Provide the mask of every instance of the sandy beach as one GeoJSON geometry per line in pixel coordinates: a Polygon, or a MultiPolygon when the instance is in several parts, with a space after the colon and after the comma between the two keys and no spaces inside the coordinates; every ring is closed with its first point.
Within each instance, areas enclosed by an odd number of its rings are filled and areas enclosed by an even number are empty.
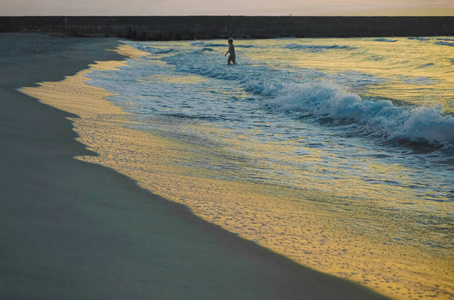
{"type": "MultiPolygon", "coordinates": [[[[279,299],[380,299],[384,297],[351,282],[313,271],[205,221],[192,214],[185,206],[168,201],[141,188],[132,180],[108,168],[73,159],[77,156],[95,155],[77,141],[71,120],[75,116],[40,103],[35,99],[17,91],[21,87],[32,86],[37,82],[62,80],[66,76],[71,76],[95,61],[120,61],[125,58],[112,51],[120,43],[115,39],[64,39],[60,46],[58,39],[53,38],[51,44],[58,47],[49,47],[38,53],[32,53],[13,59],[3,53],[0,71],[0,116],[1,197],[0,298],[5,299],[279,299]]],[[[16,37],[11,43],[12,50],[23,37],[16,37]]]]}

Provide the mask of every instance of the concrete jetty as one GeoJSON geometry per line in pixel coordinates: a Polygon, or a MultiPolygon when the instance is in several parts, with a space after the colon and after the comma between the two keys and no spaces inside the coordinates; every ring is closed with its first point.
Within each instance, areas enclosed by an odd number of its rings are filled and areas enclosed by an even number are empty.
{"type": "Polygon", "coordinates": [[[44,17],[0,17],[0,32],[30,32],[49,33],[73,36],[106,36],[127,38],[137,40],[181,40],[225,38],[229,37],[240,38],[309,37],[373,37],[396,36],[454,36],[454,17],[300,17],[288,16],[284,17],[248,16],[110,16],[102,17],[46,16],[44,17]]]}

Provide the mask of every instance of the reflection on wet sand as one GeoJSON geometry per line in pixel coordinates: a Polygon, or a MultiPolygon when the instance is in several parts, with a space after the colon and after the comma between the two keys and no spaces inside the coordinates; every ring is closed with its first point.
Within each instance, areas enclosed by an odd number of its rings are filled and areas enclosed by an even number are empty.
{"type": "MultiPolygon", "coordinates": [[[[44,103],[80,116],[72,120],[81,142],[99,155],[78,157],[77,159],[106,166],[137,180],[139,185],[173,201],[185,204],[198,216],[296,261],[308,267],[358,282],[384,294],[401,299],[436,297],[440,299],[449,299],[454,293],[452,282],[454,271],[451,253],[435,247],[420,248],[409,245],[409,236],[420,236],[426,239],[424,230],[419,230],[417,221],[397,213],[398,203],[381,203],[380,185],[365,185],[361,191],[356,183],[353,190],[348,188],[355,179],[354,172],[339,182],[345,195],[340,194],[330,184],[315,180],[312,176],[329,170],[301,170],[302,184],[293,188],[280,184],[271,185],[257,180],[249,181],[250,173],[246,170],[260,170],[260,160],[245,156],[241,153],[233,153],[209,143],[201,144],[161,136],[157,133],[131,129],[136,124],[122,110],[104,99],[112,93],[87,85],[87,71],[83,71],[58,83],[48,82],[36,88],[24,88],[23,92],[40,99],[44,103]],[[361,198],[361,206],[344,198],[352,193],[361,198]],[[413,231],[411,235],[404,231],[401,222],[415,224],[404,228],[413,231]],[[230,165],[231,168],[215,168],[216,165],[230,165]],[[245,170],[246,174],[237,174],[238,169],[245,170]]],[[[244,147],[256,148],[257,153],[262,151],[261,147],[267,147],[266,152],[271,153],[288,152],[292,150],[278,145],[259,145],[246,138],[242,143],[244,147]]],[[[375,172],[393,172],[405,177],[405,171],[393,166],[378,166],[364,160],[363,166],[375,172]]],[[[313,167],[311,160],[320,160],[321,155],[312,149],[309,155],[296,158],[313,167]]],[[[125,62],[101,62],[91,67],[111,69],[122,66],[125,62]]],[[[391,189],[381,193],[393,193],[396,199],[408,198],[404,189],[387,187],[391,189]]],[[[124,47],[122,53],[135,52],[133,48],[124,47]]],[[[174,122],[157,118],[152,122],[174,122]]],[[[234,140],[223,140],[225,144],[239,142],[234,140]]],[[[214,130],[206,127],[197,130],[214,130]]]]}

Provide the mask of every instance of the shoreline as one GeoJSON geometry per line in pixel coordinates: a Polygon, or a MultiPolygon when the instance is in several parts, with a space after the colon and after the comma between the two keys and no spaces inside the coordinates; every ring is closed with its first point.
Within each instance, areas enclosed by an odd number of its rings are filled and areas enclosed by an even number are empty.
{"type": "Polygon", "coordinates": [[[72,119],[76,116],[43,104],[15,90],[20,87],[33,85],[37,82],[60,80],[82,70],[95,61],[122,61],[122,56],[104,49],[118,46],[118,40],[95,39],[91,40],[70,40],[65,49],[33,56],[33,60],[5,64],[1,72],[0,103],[2,145],[0,151],[3,166],[0,172],[2,195],[1,240],[2,296],[6,298],[25,299],[73,298],[94,299],[123,299],[133,296],[137,298],[181,299],[221,298],[262,299],[297,298],[301,296],[323,299],[384,299],[384,297],[351,282],[313,271],[205,221],[193,215],[187,207],[154,195],[138,186],[137,182],[106,167],[83,162],[73,158],[95,154],[77,141],[72,119]]]}
{"type": "MultiPolygon", "coordinates": [[[[388,243],[389,234],[401,229],[399,216],[374,209],[374,201],[368,205],[358,204],[349,208],[351,212],[331,211],[333,207],[337,207],[336,200],[344,191],[338,188],[326,193],[304,191],[290,192],[272,185],[252,183],[246,180],[221,180],[229,176],[210,169],[207,174],[202,168],[191,167],[191,162],[203,157],[218,164],[215,157],[219,155],[227,157],[232,161],[237,159],[219,145],[214,156],[213,149],[182,140],[171,138],[154,131],[130,129],[140,124],[118,115],[93,118],[89,116],[75,120],[76,131],[80,134],[80,141],[100,156],[78,157],[84,161],[109,167],[137,181],[141,187],[172,201],[186,205],[198,216],[246,239],[251,240],[304,266],[356,282],[396,299],[408,299],[437,296],[441,299],[449,299],[453,292],[449,284],[451,276],[449,257],[433,249],[419,249],[404,243],[388,243]],[[362,226],[365,222],[378,225],[381,229],[381,235],[364,232],[358,235],[348,229],[362,226]]],[[[35,92],[42,92],[43,97],[58,107],[61,103],[55,103],[49,95],[60,88],[63,92],[62,97],[70,97],[66,91],[73,85],[73,80],[83,83],[84,79],[69,78],[66,82],[46,83],[35,92]]],[[[184,128],[189,134],[192,130],[205,132],[209,136],[210,130],[186,124],[184,128]]],[[[149,124],[165,122],[161,117],[148,119],[149,124]]],[[[146,78],[150,81],[164,79],[157,76],[146,78]]],[[[79,113],[74,106],[70,112],[79,113]]],[[[80,86],[81,90],[92,88],[80,86]]],[[[136,66],[138,62],[132,62],[131,66],[136,66]]],[[[378,202],[380,198],[370,197],[378,202]]]]}

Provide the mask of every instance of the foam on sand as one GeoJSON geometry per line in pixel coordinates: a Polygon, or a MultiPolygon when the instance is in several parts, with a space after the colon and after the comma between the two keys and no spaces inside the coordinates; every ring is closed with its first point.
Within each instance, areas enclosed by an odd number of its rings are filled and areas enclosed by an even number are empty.
{"type": "MultiPolygon", "coordinates": [[[[190,213],[186,207],[166,200],[138,187],[134,181],[110,169],[72,159],[74,155],[94,155],[77,142],[71,124],[64,118],[78,119],[73,115],[42,104],[15,90],[18,86],[31,85],[38,80],[61,80],[62,76],[84,68],[95,57],[99,59],[120,59],[119,55],[106,53],[105,49],[119,42],[111,39],[65,39],[66,43],[64,51],[49,51],[40,59],[30,59],[21,64],[9,63],[0,73],[0,77],[9,78],[0,87],[0,115],[2,167],[0,171],[1,203],[2,207],[0,220],[1,230],[0,264],[1,298],[9,299],[148,299],[296,299],[302,294],[312,299],[382,299],[383,297],[350,282],[312,271],[204,221],[190,213]],[[74,52],[81,47],[88,50],[74,52]]],[[[96,118],[99,90],[82,89],[76,92],[77,74],[66,88],[49,87],[49,101],[68,107],[68,99],[83,93],[94,102],[88,110],[79,105],[75,109],[96,124],[96,118]]],[[[99,121],[113,124],[122,121],[127,116],[111,106],[111,111],[119,114],[110,118],[101,112],[99,121]]],[[[16,35],[23,41],[27,41],[27,36],[16,35]]],[[[55,41],[55,46],[62,47],[61,41],[55,41]]],[[[43,34],[40,38],[49,41],[43,34]]]]}
{"type": "MultiPolygon", "coordinates": [[[[379,230],[399,230],[399,223],[387,224],[389,218],[374,214],[373,209],[368,210],[355,207],[350,211],[338,210],[330,193],[291,191],[265,185],[216,179],[215,172],[207,175],[205,171],[184,163],[210,154],[211,149],[162,137],[156,134],[129,129],[122,125],[131,125],[126,113],[105,99],[110,93],[102,89],[89,86],[85,75],[91,70],[85,70],[60,82],[47,82],[36,88],[23,88],[23,92],[59,109],[76,114],[81,118],[72,118],[79,140],[100,156],[82,156],[77,159],[106,166],[137,180],[142,187],[176,202],[187,205],[195,214],[244,238],[255,242],[311,268],[355,281],[387,295],[401,299],[433,296],[436,288],[438,297],[448,299],[454,292],[449,282],[453,277],[452,269],[446,260],[423,254],[408,246],[399,244],[387,245],[381,240],[371,239],[377,235],[365,232],[363,236],[352,236],[347,228],[357,226],[371,218],[382,226],[379,230]]],[[[126,62],[99,62],[90,69],[122,67],[126,62]]]]}

